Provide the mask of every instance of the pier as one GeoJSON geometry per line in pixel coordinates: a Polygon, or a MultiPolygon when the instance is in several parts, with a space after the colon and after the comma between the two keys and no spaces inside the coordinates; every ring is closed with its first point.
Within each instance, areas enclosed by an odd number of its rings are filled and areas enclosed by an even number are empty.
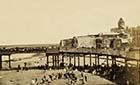
{"type": "MultiPolygon", "coordinates": [[[[90,63],[90,68],[92,65],[92,58],[95,58],[95,64],[98,65],[99,65],[100,61],[99,60],[103,58],[106,59],[107,62],[106,63],[108,66],[108,60],[111,59],[112,63],[112,64],[120,61],[116,61],[117,58],[120,58],[124,60],[123,64],[124,63],[127,67],[127,64],[130,64],[126,62],[131,61],[136,61],[138,66],[140,59],[130,58],[128,56],[124,55],[124,53],[117,50],[107,49],[106,50],[102,49],[86,48],[78,48],[68,49],[64,50],[66,49],[62,49],[58,46],[60,45],[52,45],[50,46],[34,47],[29,47],[31,48],[24,46],[26,47],[12,47],[9,49],[0,50],[0,69],[2,69],[2,59],[3,55],[9,56],[8,57],[9,68],[12,68],[11,63],[11,57],[9,57],[13,54],[28,53],[45,53],[46,55],[46,63],[49,67],[50,62],[49,61],[49,57],[52,57],[52,61],[53,67],[58,67],[60,66],[60,62],[61,60],[64,64],[65,60],[64,62],[64,57],[69,57],[69,63],[74,62],[74,65],[75,67],[79,67],[80,65],[80,60],[78,59],[83,58],[83,65],[84,67],[86,62],[85,58],[87,58],[88,56],[90,63]],[[74,58],[74,61],[71,61],[71,58],[74,58]],[[76,58],[77,60],[79,62],[76,62],[76,58]],[[78,65],[76,66],[76,63],[78,63],[78,65]],[[62,57],[61,59],[60,61],[60,57],[62,57]]],[[[121,60],[120,62],[122,62],[121,60]]]]}

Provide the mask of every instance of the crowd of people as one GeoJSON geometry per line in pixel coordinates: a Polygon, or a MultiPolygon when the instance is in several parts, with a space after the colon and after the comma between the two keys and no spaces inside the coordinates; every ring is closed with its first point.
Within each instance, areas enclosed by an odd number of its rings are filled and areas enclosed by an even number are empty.
{"type": "Polygon", "coordinates": [[[93,67],[88,71],[92,73],[92,74],[99,75],[101,77],[103,77],[111,81],[115,82],[119,85],[138,85],[136,84],[140,83],[139,77],[140,73],[139,67],[125,66],[118,64],[119,65],[115,64],[110,65],[112,66],[107,66],[106,64],[102,63],[103,64],[96,66],[98,65],[93,65],[93,67]]]}
{"type": "Polygon", "coordinates": [[[79,71],[76,69],[74,70],[70,68],[68,69],[69,68],[64,68],[64,72],[61,72],[49,74],[44,75],[42,78],[35,78],[31,80],[31,85],[47,85],[45,84],[50,85],[51,85],[53,81],[60,80],[58,79],[63,79],[67,80],[67,84],[69,85],[73,85],[77,82],[80,81],[81,84],[85,84],[87,81],[87,77],[84,73],[79,71]],[[79,72],[79,74],[78,76],[76,72],[79,72]]]}
{"type": "MultiPolygon", "coordinates": [[[[99,76],[107,79],[118,84],[119,85],[138,85],[136,84],[140,83],[140,70],[139,68],[140,66],[128,66],[117,64],[116,63],[111,65],[112,66],[105,64],[107,63],[102,63],[101,65],[97,65],[93,63],[93,66],[92,67],[88,67],[88,65],[86,65],[83,67],[75,67],[71,64],[70,64],[64,68],[62,68],[66,71],[65,72],[53,73],[49,75],[44,75],[41,79],[35,78],[31,81],[31,85],[41,85],[45,83],[51,84],[51,82],[59,79],[64,79],[68,80],[68,84],[71,85],[75,84],[77,81],[81,81],[81,84],[85,84],[86,83],[88,78],[84,74],[84,72],[86,72],[90,73],[94,75],[98,75],[99,76]],[[76,71],[78,71],[80,73],[80,77],[77,76],[75,72],[76,71]]],[[[41,68],[45,68],[45,70],[48,69],[48,65],[43,65],[45,66],[38,66],[39,70],[41,68]]],[[[27,67],[25,62],[24,65],[23,70],[27,70],[27,67]]],[[[19,71],[19,69],[21,69],[20,65],[18,65],[18,67],[17,71],[19,71]]]]}

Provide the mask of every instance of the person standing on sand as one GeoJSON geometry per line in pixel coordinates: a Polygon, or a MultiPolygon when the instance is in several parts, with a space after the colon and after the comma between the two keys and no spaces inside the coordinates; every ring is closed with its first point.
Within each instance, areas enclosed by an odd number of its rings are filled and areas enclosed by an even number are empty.
{"type": "Polygon", "coordinates": [[[85,84],[85,82],[87,79],[85,81],[85,78],[88,78],[84,76],[83,72],[81,72],[81,78],[82,84],[85,84]]]}
{"type": "Polygon", "coordinates": [[[35,85],[38,85],[38,81],[36,77],[35,80],[35,85]]]}
{"type": "Polygon", "coordinates": [[[27,70],[27,63],[25,61],[23,70],[27,70]]]}
{"type": "Polygon", "coordinates": [[[85,80],[87,83],[87,76],[85,76],[85,80]]]}
{"type": "Polygon", "coordinates": [[[18,65],[17,70],[18,73],[21,68],[20,65],[18,65]]]}

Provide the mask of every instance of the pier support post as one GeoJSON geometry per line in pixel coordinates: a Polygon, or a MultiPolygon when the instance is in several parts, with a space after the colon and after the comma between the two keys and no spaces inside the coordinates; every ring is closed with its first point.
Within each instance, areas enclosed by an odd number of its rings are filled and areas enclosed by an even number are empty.
{"type": "Polygon", "coordinates": [[[69,64],[71,64],[71,56],[69,54],[69,64]]]}
{"type": "Polygon", "coordinates": [[[57,55],[57,64],[59,68],[59,55],[57,55]]]}
{"type": "Polygon", "coordinates": [[[56,56],[52,55],[52,56],[53,68],[55,65],[54,57],[56,56]]]}
{"type": "Polygon", "coordinates": [[[54,55],[55,67],[57,66],[57,57],[58,56],[54,55]]]}
{"type": "Polygon", "coordinates": [[[127,67],[127,59],[125,59],[125,67],[127,67]]]}
{"type": "Polygon", "coordinates": [[[80,55],[78,55],[78,68],[80,65],[80,55]]]}
{"type": "Polygon", "coordinates": [[[83,55],[83,63],[85,67],[85,55],[83,55]]]}
{"type": "Polygon", "coordinates": [[[62,62],[64,65],[64,55],[62,55],[62,62]]]}
{"type": "Polygon", "coordinates": [[[76,57],[74,53],[74,68],[76,65],[76,57]]]}
{"type": "Polygon", "coordinates": [[[91,58],[92,60],[91,55],[90,53],[90,55],[90,66],[91,68],[92,64],[91,58]]]}
{"type": "Polygon", "coordinates": [[[11,62],[10,55],[8,55],[9,63],[9,68],[11,68],[11,62]]]}
{"type": "Polygon", "coordinates": [[[114,57],[113,59],[113,63],[116,64],[116,58],[114,57]]]}
{"type": "Polygon", "coordinates": [[[113,56],[111,56],[112,58],[112,64],[114,64],[113,56]]]}
{"type": "Polygon", "coordinates": [[[98,62],[98,67],[99,65],[99,55],[97,56],[98,62]]]}
{"type": "Polygon", "coordinates": [[[107,57],[107,61],[106,59],[107,64],[107,68],[109,66],[108,59],[108,55],[107,57]]]}
{"type": "Polygon", "coordinates": [[[115,56],[112,56],[112,64],[116,64],[116,60],[115,56]]]}
{"type": "Polygon", "coordinates": [[[96,60],[97,56],[95,54],[95,65],[97,65],[97,58],[96,60]]]}
{"type": "Polygon", "coordinates": [[[47,60],[47,62],[46,62],[49,67],[49,55],[46,54],[47,60]]]}
{"type": "Polygon", "coordinates": [[[2,55],[0,55],[0,71],[2,68],[2,55]]]}
{"type": "Polygon", "coordinates": [[[137,65],[140,69],[139,65],[139,61],[137,61],[137,65]]]}

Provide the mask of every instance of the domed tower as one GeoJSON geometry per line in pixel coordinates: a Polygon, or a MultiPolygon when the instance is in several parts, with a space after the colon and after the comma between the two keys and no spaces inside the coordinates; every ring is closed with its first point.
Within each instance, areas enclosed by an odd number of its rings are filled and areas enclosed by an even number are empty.
{"type": "Polygon", "coordinates": [[[111,32],[118,33],[125,33],[125,31],[127,27],[126,28],[125,23],[123,19],[124,18],[120,18],[117,24],[118,24],[118,27],[113,28],[112,27],[111,32]]]}
{"type": "Polygon", "coordinates": [[[118,28],[121,29],[125,29],[125,23],[123,19],[124,18],[120,18],[118,22],[118,28]]]}

